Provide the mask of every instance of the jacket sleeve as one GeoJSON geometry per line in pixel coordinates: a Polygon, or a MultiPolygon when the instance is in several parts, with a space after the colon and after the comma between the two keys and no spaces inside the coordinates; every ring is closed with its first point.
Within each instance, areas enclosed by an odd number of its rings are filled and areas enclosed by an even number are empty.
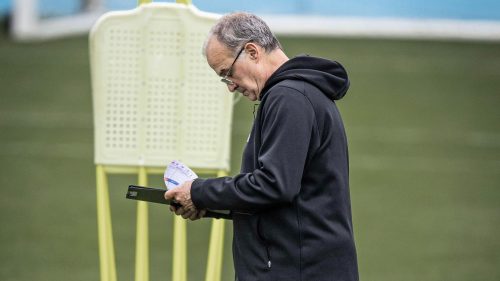
{"type": "Polygon", "coordinates": [[[233,177],[226,177],[206,179],[198,179],[193,182],[191,192],[192,200],[196,207],[201,209],[236,210],[255,212],[277,204],[291,203],[300,191],[302,176],[310,148],[313,144],[312,140],[319,140],[313,135],[317,134],[316,121],[313,107],[307,98],[297,90],[281,86],[276,86],[268,94],[261,117],[261,146],[258,155],[258,168],[250,173],[239,174],[233,177]]]}

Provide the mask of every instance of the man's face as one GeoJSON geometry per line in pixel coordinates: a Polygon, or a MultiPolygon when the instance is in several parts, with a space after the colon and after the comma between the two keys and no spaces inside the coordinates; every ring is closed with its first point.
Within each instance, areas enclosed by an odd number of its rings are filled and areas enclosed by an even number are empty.
{"type": "Polygon", "coordinates": [[[228,78],[227,86],[230,92],[239,92],[250,100],[253,101],[257,100],[260,94],[261,86],[257,75],[259,67],[258,63],[250,58],[246,47],[248,43],[243,46],[243,49],[239,56],[230,51],[227,47],[221,44],[217,39],[213,38],[208,43],[206,54],[207,54],[207,61],[211,68],[222,78],[228,78]]]}

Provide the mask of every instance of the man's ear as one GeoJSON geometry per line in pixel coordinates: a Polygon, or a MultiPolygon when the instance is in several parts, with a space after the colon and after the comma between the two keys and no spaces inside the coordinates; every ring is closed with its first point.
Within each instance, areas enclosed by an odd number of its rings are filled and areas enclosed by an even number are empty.
{"type": "Polygon", "coordinates": [[[249,57],[250,59],[254,60],[258,60],[260,56],[261,50],[261,48],[257,45],[251,42],[250,42],[245,45],[245,52],[249,57]]]}

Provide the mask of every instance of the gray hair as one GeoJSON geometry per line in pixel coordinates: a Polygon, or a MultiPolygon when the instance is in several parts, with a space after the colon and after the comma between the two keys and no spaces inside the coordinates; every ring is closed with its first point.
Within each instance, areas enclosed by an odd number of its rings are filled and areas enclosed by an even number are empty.
{"type": "Polygon", "coordinates": [[[212,27],[203,47],[203,54],[206,56],[207,45],[212,37],[217,38],[219,42],[226,46],[235,54],[236,54],[243,45],[249,42],[255,43],[262,47],[268,53],[278,48],[281,49],[281,45],[265,22],[258,17],[252,14],[241,12],[236,12],[225,15],[219,19],[217,23],[212,27]]]}

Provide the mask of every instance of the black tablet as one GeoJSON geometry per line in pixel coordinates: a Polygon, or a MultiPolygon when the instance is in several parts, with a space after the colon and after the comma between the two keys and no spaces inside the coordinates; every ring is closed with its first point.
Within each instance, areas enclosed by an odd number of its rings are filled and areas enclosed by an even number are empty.
{"type": "MultiPolygon", "coordinates": [[[[177,202],[173,200],[165,200],[164,196],[166,189],[147,187],[133,185],[129,185],[127,191],[126,198],[129,199],[144,201],[169,205],[176,207],[182,206],[177,202]]],[[[208,209],[204,217],[221,218],[230,219],[231,215],[229,211],[208,211],[208,209]]]]}

